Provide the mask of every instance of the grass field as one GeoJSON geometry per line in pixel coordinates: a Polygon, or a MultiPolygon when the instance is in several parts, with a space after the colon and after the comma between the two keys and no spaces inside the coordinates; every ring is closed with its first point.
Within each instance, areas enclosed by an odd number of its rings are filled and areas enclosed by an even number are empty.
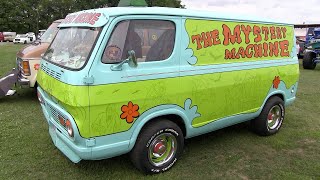
{"type": "MultiPolygon", "coordinates": [[[[282,128],[278,134],[268,137],[260,137],[249,131],[246,124],[240,124],[201,136],[186,140],[183,156],[171,170],[163,174],[148,176],[141,174],[131,163],[127,155],[99,161],[82,161],[78,164],[71,163],[51,142],[45,120],[33,89],[18,89],[18,94],[0,99],[0,179],[123,179],[254,179],[320,179],[320,65],[314,70],[308,70],[300,69],[301,74],[296,102],[291,106],[287,108],[286,115],[282,128]]],[[[23,46],[9,44],[0,44],[0,76],[9,71],[15,66],[15,53],[23,46]]]]}

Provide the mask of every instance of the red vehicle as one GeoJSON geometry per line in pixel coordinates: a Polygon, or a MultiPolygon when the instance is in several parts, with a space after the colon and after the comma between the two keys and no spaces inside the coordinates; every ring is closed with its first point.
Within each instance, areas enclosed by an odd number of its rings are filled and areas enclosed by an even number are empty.
{"type": "Polygon", "coordinates": [[[0,42],[3,42],[4,41],[4,37],[3,32],[0,32],[0,42]]]}

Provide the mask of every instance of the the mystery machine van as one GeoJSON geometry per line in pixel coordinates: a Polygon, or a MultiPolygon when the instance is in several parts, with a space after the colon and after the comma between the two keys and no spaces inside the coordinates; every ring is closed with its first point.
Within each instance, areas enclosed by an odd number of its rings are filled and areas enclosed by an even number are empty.
{"type": "Polygon", "coordinates": [[[68,15],[59,26],[59,31],[43,57],[38,77],[38,95],[44,114],[49,125],[49,132],[54,143],[71,161],[76,163],[82,160],[94,160],[108,158],[130,152],[132,161],[138,169],[148,173],[159,173],[167,170],[174,165],[182,152],[185,139],[249,120],[254,131],[261,135],[270,135],[278,132],[285,116],[285,107],[293,103],[297,91],[299,72],[293,25],[269,21],[256,18],[171,8],[149,7],[119,7],[83,11],[68,15]]]}

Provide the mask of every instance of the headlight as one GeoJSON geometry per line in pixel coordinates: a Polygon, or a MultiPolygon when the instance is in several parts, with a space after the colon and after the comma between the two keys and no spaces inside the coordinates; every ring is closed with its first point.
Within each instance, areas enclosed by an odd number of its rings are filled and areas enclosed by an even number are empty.
{"type": "Polygon", "coordinates": [[[40,104],[44,104],[44,101],[38,89],[37,92],[38,99],[40,103],[40,104]]]}
{"type": "Polygon", "coordinates": [[[70,137],[73,137],[74,135],[72,127],[70,120],[67,119],[65,125],[67,129],[67,131],[70,137]]]}

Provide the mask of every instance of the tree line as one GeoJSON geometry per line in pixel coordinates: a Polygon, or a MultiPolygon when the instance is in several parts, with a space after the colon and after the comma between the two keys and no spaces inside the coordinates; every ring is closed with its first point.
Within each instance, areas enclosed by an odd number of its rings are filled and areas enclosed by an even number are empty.
{"type": "MultiPolygon", "coordinates": [[[[55,20],[59,19],[63,19],[66,15],[70,13],[88,9],[100,8],[105,7],[116,7],[120,0],[21,0],[9,1],[3,0],[5,1],[0,1],[0,32],[12,31],[17,33],[36,32],[40,29],[45,29],[55,20]]],[[[182,8],[181,1],[173,0],[146,0],[147,6],[174,7],[182,8]]]]}

